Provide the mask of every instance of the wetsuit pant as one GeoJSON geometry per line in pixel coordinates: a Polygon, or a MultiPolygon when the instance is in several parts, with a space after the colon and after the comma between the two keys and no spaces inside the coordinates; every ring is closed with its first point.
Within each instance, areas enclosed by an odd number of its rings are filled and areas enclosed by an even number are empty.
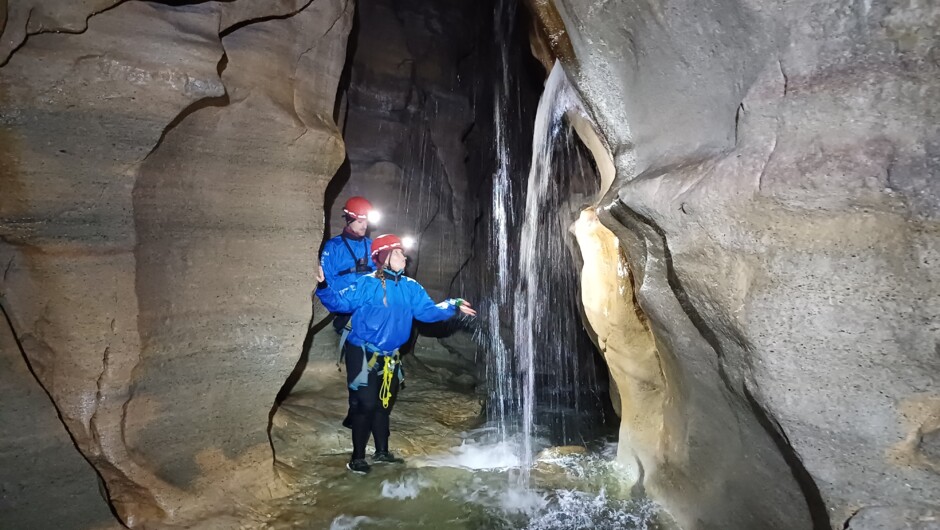
{"type": "Polygon", "coordinates": [[[345,313],[335,313],[332,322],[332,324],[337,334],[342,334],[344,328],[351,318],[351,314],[345,313]]]}
{"type": "MultiPolygon", "coordinates": [[[[332,324],[337,334],[342,335],[346,325],[350,320],[352,315],[347,313],[334,313],[332,324]]],[[[342,423],[343,426],[347,428],[351,428],[351,411],[347,411],[347,414],[342,423]]],[[[344,345],[344,355],[347,353],[344,345]]],[[[350,398],[352,397],[350,390],[350,398]]]]}
{"type": "MultiPolygon", "coordinates": [[[[369,372],[367,385],[361,386],[356,390],[349,390],[349,415],[352,431],[353,450],[352,459],[363,459],[370,434],[374,441],[376,452],[389,451],[388,442],[390,434],[390,415],[398,395],[399,381],[396,373],[391,385],[391,398],[387,408],[383,407],[378,396],[382,381],[381,377],[384,360],[380,358],[369,372]]],[[[344,347],[348,386],[361,372],[363,360],[363,353],[362,349],[347,342],[344,347]]],[[[366,361],[372,357],[370,353],[366,361]]]]}

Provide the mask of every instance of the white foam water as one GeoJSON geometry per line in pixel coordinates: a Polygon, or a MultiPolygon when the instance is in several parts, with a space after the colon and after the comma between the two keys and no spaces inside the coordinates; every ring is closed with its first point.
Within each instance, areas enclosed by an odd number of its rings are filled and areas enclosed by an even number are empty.
{"type": "Polygon", "coordinates": [[[332,522],[330,526],[330,530],[356,530],[360,524],[367,523],[372,523],[376,521],[370,517],[362,516],[352,516],[344,514],[336,517],[332,522]]]}
{"type": "Polygon", "coordinates": [[[464,443],[443,454],[413,459],[413,464],[417,467],[445,467],[460,468],[470,470],[485,470],[502,471],[520,467],[522,462],[518,445],[507,441],[499,442],[492,444],[482,444],[466,441],[464,443]]]}
{"type": "Polygon", "coordinates": [[[417,498],[420,492],[430,484],[427,480],[419,477],[409,476],[397,481],[391,482],[385,479],[381,484],[381,495],[383,498],[400,499],[413,499],[417,498]]]}

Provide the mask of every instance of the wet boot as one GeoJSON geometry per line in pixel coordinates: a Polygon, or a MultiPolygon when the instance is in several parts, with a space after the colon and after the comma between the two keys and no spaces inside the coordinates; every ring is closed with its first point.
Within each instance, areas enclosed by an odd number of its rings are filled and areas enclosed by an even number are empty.
{"type": "Polygon", "coordinates": [[[364,475],[370,472],[371,467],[365,459],[354,459],[347,463],[346,467],[354,473],[364,475]]]}
{"type": "Polygon", "coordinates": [[[373,463],[384,463],[403,464],[405,461],[401,458],[396,456],[392,453],[388,451],[376,451],[373,457],[373,463]]]}

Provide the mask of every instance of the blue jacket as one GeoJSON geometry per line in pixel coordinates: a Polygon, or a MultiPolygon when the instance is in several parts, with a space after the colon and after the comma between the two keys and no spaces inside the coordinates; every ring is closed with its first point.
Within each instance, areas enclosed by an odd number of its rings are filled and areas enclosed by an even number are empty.
{"type": "Polygon", "coordinates": [[[358,240],[347,238],[345,243],[341,234],[328,240],[324,246],[321,256],[321,265],[323,269],[325,278],[328,284],[338,290],[344,289],[355,283],[363,275],[375,270],[370,255],[372,240],[366,236],[358,240]],[[369,270],[362,272],[356,272],[356,259],[363,260],[369,270]],[[355,259],[350,252],[350,248],[355,255],[355,259]],[[345,244],[349,244],[349,249],[345,244]]]}
{"type": "Polygon", "coordinates": [[[346,340],[354,346],[365,346],[368,351],[391,352],[403,345],[410,337],[413,318],[426,323],[447,320],[457,313],[457,299],[450,299],[437,305],[417,281],[385,269],[385,287],[388,305],[383,305],[383,290],[381,282],[375,273],[360,277],[352,286],[338,291],[328,282],[316,292],[327,309],[335,313],[352,313],[352,328],[346,340]]]}

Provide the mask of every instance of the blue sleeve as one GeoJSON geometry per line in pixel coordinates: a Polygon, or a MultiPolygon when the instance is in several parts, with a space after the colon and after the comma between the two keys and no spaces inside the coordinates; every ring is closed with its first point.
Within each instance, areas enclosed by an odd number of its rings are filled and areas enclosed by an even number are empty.
{"type": "Polygon", "coordinates": [[[418,282],[414,281],[411,296],[411,304],[414,314],[414,318],[422,322],[430,323],[446,320],[454,316],[457,312],[456,299],[449,299],[439,304],[435,304],[426,291],[418,282]]]}
{"type": "Polygon", "coordinates": [[[326,286],[317,289],[316,293],[326,309],[333,313],[352,313],[363,304],[363,294],[365,286],[361,277],[360,280],[346,288],[338,291],[330,286],[328,282],[326,286]]]}
{"type": "Polygon", "coordinates": [[[328,285],[335,284],[337,277],[338,269],[336,261],[338,257],[336,254],[336,246],[332,240],[329,240],[325,245],[322,253],[320,263],[324,273],[325,279],[328,285]]]}
{"type": "Polygon", "coordinates": [[[363,238],[365,249],[365,254],[367,262],[371,269],[371,270],[375,271],[376,269],[375,265],[371,257],[371,250],[372,240],[367,237],[363,238]]]}

